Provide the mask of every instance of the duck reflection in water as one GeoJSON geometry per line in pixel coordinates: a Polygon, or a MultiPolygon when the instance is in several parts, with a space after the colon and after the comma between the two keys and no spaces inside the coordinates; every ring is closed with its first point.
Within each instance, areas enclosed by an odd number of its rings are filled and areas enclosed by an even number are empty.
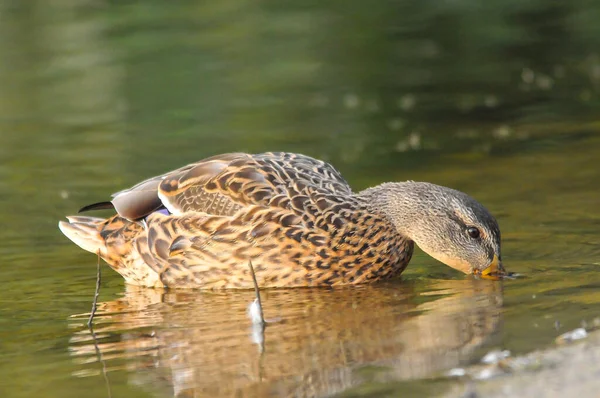
{"type": "Polygon", "coordinates": [[[502,284],[482,279],[428,281],[426,287],[407,282],[332,289],[265,290],[262,294],[265,317],[282,319],[266,327],[263,348],[259,350],[252,337],[251,325],[245,310],[255,295],[250,291],[190,292],[171,292],[127,286],[124,297],[100,304],[95,323],[96,342],[87,329],[79,329],[70,341],[71,352],[82,368],[77,375],[92,375],[101,368],[97,365],[95,341],[108,370],[129,370],[133,382],[155,392],[164,392],[164,396],[327,396],[358,385],[365,381],[361,367],[378,366],[377,380],[402,380],[426,377],[438,371],[457,366],[472,359],[473,352],[492,336],[499,324],[502,301],[502,284]]]}

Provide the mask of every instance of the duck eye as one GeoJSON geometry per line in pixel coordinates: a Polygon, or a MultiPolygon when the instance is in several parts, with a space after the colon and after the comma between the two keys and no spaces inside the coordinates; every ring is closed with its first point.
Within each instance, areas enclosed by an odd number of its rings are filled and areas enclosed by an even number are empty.
{"type": "Polygon", "coordinates": [[[468,227],[467,230],[468,235],[472,238],[474,239],[478,239],[480,236],[480,231],[478,228],[474,227],[468,227]]]}

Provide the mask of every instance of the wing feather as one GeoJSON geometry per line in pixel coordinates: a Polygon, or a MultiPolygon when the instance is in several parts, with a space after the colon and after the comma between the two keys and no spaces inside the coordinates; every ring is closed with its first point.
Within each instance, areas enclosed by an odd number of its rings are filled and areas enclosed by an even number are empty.
{"type": "Polygon", "coordinates": [[[289,153],[265,153],[253,155],[242,153],[231,153],[214,156],[185,166],[167,173],[145,180],[130,188],[114,194],[111,202],[115,209],[121,216],[131,220],[138,220],[165,206],[172,213],[197,212],[215,216],[232,216],[243,208],[258,205],[268,207],[279,207],[301,209],[312,194],[350,195],[352,190],[336,169],[327,163],[304,155],[289,153]]]}
{"type": "Polygon", "coordinates": [[[168,175],[159,185],[159,195],[165,206],[175,213],[193,211],[216,215],[232,216],[242,208],[253,205],[272,206],[279,204],[290,206],[290,201],[284,201],[284,197],[290,199],[294,207],[298,207],[300,199],[307,199],[308,191],[339,195],[352,193],[351,189],[337,170],[327,163],[306,156],[287,153],[265,153],[256,155],[239,154],[234,157],[227,155],[223,158],[214,157],[207,161],[198,162],[195,167],[183,172],[168,175]]]}

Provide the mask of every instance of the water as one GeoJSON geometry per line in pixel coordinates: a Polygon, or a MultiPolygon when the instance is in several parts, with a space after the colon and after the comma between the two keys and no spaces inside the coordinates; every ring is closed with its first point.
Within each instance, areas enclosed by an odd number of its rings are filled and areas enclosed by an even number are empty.
{"type": "Polygon", "coordinates": [[[0,2],[0,275],[0,393],[8,397],[283,395],[429,394],[445,388],[445,382],[420,382],[449,368],[478,360],[488,349],[503,348],[518,354],[550,345],[555,336],[600,315],[600,224],[599,111],[600,66],[598,21],[600,6],[583,1],[563,5],[544,2],[437,2],[383,1],[371,6],[364,2],[227,1],[223,2],[24,2],[4,0],[0,2]],[[264,293],[265,316],[283,320],[267,327],[263,336],[252,329],[244,311],[253,298],[252,292],[175,293],[125,288],[120,277],[105,267],[94,340],[85,325],[94,289],[96,259],[64,239],[55,224],[65,215],[141,179],[222,151],[289,150],[331,160],[357,190],[386,180],[426,180],[466,191],[480,200],[497,216],[503,233],[503,260],[508,269],[523,276],[503,283],[470,280],[418,251],[401,279],[388,284],[336,290],[304,289],[264,293]]]}

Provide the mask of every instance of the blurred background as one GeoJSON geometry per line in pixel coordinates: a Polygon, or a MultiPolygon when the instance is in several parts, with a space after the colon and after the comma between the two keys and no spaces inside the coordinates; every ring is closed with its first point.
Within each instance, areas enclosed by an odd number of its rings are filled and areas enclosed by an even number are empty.
{"type": "MultiPolygon", "coordinates": [[[[504,347],[518,353],[546,346],[560,333],[598,315],[600,247],[600,3],[590,0],[558,1],[392,0],[364,1],[232,0],[216,1],[0,0],[0,276],[5,286],[0,293],[0,393],[5,397],[106,395],[105,379],[71,358],[80,354],[98,372],[95,351],[75,338],[85,330],[82,318],[74,322],[70,316],[88,311],[95,280],[95,258],[72,245],[57,231],[56,222],[79,208],[148,177],[214,154],[233,151],[294,151],[331,161],[357,190],[389,180],[425,180],[463,190],[480,200],[497,216],[503,233],[503,258],[507,268],[523,277],[505,283],[497,305],[482,307],[486,336],[440,368],[425,366],[423,372],[402,373],[403,366],[376,381],[415,380],[477,357],[476,350],[504,347]]],[[[314,389],[324,396],[371,383],[374,376],[351,373],[382,358],[357,356],[332,365],[314,365],[237,385],[228,371],[217,372],[212,385],[191,377],[181,389],[170,375],[168,388],[150,394],[147,387],[165,375],[134,378],[140,368],[126,361],[131,347],[120,347],[113,353],[116,363],[110,372],[112,389],[128,396],[181,395],[181,391],[218,395],[235,391],[250,395],[282,395],[269,388],[329,366],[351,372],[329,389],[314,389]],[[234,390],[215,390],[217,384],[234,390]]],[[[497,289],[476,289],[458,273],[417,252],[406,273],[390,290],[400,292],[401,305],[389,307],[390,322],[401,314],[414,321],[421,318],[423,297],[452,297],[467,304],[473,295],[497,296],[497,289]]],[[[111,342],[122,339],[125,331],[170,330],[171,303],[197,304],[197,297],[128,298],[121,278],[106,268],[101,298],[107,301],[107,312],[126,302],[138,304],[125,310],[140,315],[141,308],[168,305],[134,326],[107,316],[104,322],[114,322],[102,337],[111,342]]],[[[450,324],[462,330],[474,321],[454,304],[430,325],[438,332],[450,324]]],[[[399,337],[363,335],[345,338],[353,347],[398,347],[407,342],[399,337]]],[[[242,304],[238,338],[230,347],[254,346],[246,335],[242,304]]],[[[300,337],[294,352],[315,356],[300,337]]],[[[176,365],[197,373],[198,363],[176,365]]],[[[207,324],[185,326],[201,334],[207,324]]],[[[207,364],[218,370],[220,364],[207,356],[207,364]]],[[[357,325],[372,322],[368,311],[357,325]]],[[[234,310],[221,300],[215,308],[234,310]]],[[[294,302],[316,299],[299,295],[294,302]]],[[[253,296],[241,294],[239,304],[253,296]]],[[[421,332],[404,338],[413,341],[421,332]]]]}

